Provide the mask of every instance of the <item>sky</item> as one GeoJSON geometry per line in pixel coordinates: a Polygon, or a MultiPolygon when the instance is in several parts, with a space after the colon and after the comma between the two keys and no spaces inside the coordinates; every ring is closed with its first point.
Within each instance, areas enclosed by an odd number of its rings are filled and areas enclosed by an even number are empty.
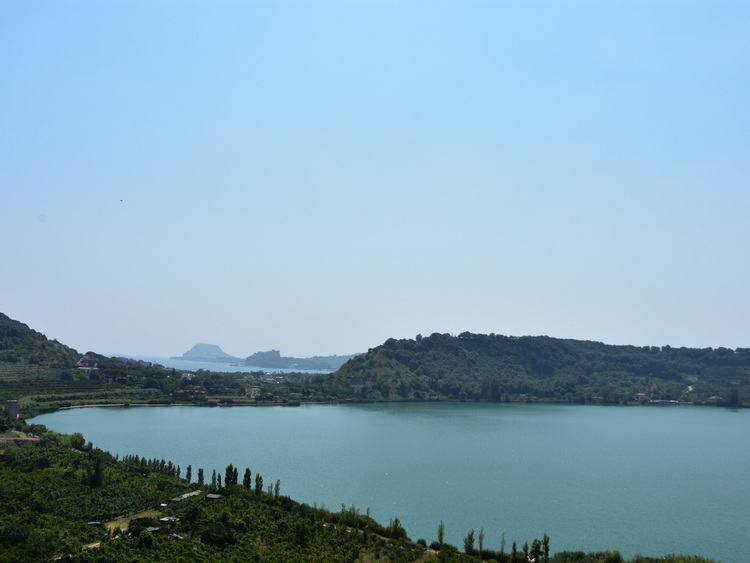
{"type": "Polygon", "coordinates": [[[272,348],[294,357],[365,352],[389,339],[463,332],[550,336],[643,346],[750,347],[750,3],[743,1],[539,1],[467,0],[133,1],[124,2],[4,0],[0,13],[0,311],[75,349],[106,354],[179,355],[197,343],[210,343],[237,357],[272,348]]]}

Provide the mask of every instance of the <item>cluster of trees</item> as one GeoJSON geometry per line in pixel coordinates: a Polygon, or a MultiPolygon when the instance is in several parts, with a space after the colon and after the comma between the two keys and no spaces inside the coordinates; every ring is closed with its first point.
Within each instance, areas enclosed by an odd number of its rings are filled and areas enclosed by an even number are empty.
{"type": "Polygon", "coordinates": [[[455,336],[442,334],[398,340],[392,339],[351,360],[335,373],[321,377],[322,389],[342,397],[357,396],[352,385],[362,386],[361,398],[373,400],[438,400],[442,399],[496,401],[521,400],[545,400],[562,402],[619,404],[638,400],[671,400],[745,406],[750,398],[750,349],[645,347],[607,345],[597,342],[569,340],[546,337],[515,337],[466,333],[455,336]]]}

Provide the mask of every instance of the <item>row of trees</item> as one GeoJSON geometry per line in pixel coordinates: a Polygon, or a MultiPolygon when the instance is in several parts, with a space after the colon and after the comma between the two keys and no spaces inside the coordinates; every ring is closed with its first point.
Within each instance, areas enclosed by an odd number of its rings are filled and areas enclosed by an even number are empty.
{"type": "MultiPolygon", "coordinates": [[[[471,529],[463,540],[464,552],[469,555],[476,555],[483,560],[494,560],[505,563],[527,563],[531,557],[537,563],[547,563],[550,559],[550,537],[545,533],[541,540],[535,538],[530,547],[527,541],[522,546],[521,551],[518,550],[517,542],[513,541],[510,553],[505,553],[505,534],[501,535],[499,552],[489,549],[485,549],[485,530],[481,528],[475,536],[475,530],[471,529]]],[[[447,547],[444,542],[445,536],[445,523],[440,520],[437,531],[437,542],[432,543],[431,548],[438,550],[443,550],[447,547]]],[[[456,549],[452,546],[447,546],[449,550],[456,549]]]]}
{"type": "MultiPolygon", "coordinates": [[[[170,461],[154,458],[150,459],[136,455],[127,455],[122,458],[122,463],[137,470],[144,475],[154,472],[169,476],[178,479],[182,478],[180,465],[175,465],[170,461]]],[[[213,492],[239,484],[239,469],[230,463],[225,469],[223,480],[220,472],[213,468],[209,489],[213,492]]],[[[247,489],[252,489],[257,493],[263,493],[263,476],[259,473],[255,473],[254,487],[250,468],[245,468],[242,482],[242,486],[247,489]]],[[[70,436],[73,447],[80,450],[85,448],[83,436],[79,432],[70,436]]],[[[269,486],[268,494],[278,498],[280,494],[280,480],[277,480],[273,486],[269,486]]],[[[197,485],[202,486],[206,485],[205,480],[205,473],[203,468],[197,468],[197,485]]],[[[189,464],[186,468],[184,480],[188,483],[192,483],[193,472],[192,465],[189,464]]],[[[90,442],[87,448],[91,448],[90,442]]]]}

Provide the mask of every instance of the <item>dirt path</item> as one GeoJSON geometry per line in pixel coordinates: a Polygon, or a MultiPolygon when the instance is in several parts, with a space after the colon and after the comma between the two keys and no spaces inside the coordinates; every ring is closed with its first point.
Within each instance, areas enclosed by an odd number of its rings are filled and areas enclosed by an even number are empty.
{"type": "Polygon", "coordinates": [[[121,531],[125,531],[132,520],[138,518],[148,518],[158,516],[161,511],[154,509],[146,510],[126,516],[121,517],[104,523],[105,526],[112,532],[118,529],[121,531]]]}
{"type": "Polygon", "coordinates": [[[40,440],[36,436],[22,432],[13,430],[9,430],[0,434],[0,450],[10,447],[19,446],[40,440]]]}

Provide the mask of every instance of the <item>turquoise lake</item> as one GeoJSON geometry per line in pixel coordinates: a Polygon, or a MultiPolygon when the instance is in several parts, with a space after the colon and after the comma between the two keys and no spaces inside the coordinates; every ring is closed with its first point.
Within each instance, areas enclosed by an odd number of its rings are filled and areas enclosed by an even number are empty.
{"type": "Polygon", "coordinates": [[[619,407],[429,403],[385,404],[284,407],[149,407],[73,409],[40,416],[32,420],[62,433],[80,432],[97,446],[114,453],[167,459],[184,469],[191,463],[194,480],[201,466],[209,479],[213,468],[222,474],[229,463],[261,473],[266,486],[280,479],[282,495],[334,510],[353,505],[384,523],[397,516],[413,539],[436,540],[438,523],[444,521],[446,540],[461,548],[467,532],[484,528],[486,548],[499,549],[503,533],[507,549],[548,533],[552,553],[565,550],[619,550],[626,558],[634,555],[697,554],[730,563],[750,562],[750,412],[692,407],[619,407]]]}

